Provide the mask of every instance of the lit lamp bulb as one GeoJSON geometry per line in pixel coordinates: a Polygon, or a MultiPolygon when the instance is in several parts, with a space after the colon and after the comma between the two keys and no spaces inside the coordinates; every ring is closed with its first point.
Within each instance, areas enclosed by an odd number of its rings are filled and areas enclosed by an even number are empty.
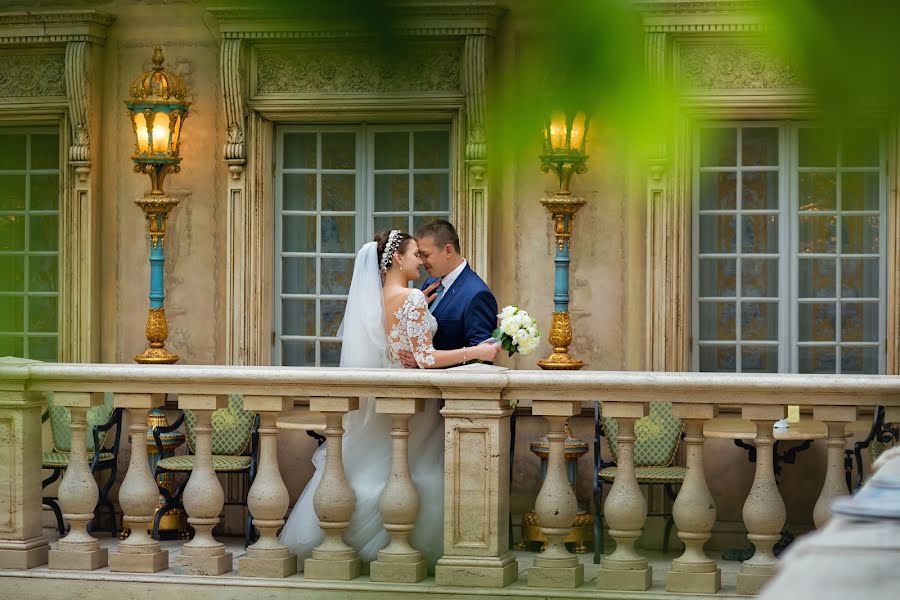
{"type": "Polygon", "coordinates": [[[566,122],[565,113],[560,111],[556,111],[551,114],[550,127],[550,143],[551,147],[555,152],[565,148],[566,132],[566,122]]]}
{"type": "Polygon", "coordinates": [[[583,149],[585,132],[586,114],[583,112],[578,112],[573,121],[570,132],[570,149],[579,151],[583,149]]]}

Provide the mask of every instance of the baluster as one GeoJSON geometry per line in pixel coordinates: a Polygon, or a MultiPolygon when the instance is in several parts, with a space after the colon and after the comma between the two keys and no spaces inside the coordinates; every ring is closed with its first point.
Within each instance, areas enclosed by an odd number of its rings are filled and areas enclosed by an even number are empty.
{"type": "Polygon", "coordinates": [[[224,506],[224,492],[212,465],[212,451],[211,444],[212,428],[211,421],[213,411],[227,407],[227,397],[216,395],[195,395],[181,394],[178,401],[179,409],[192,411],[196,418],[195,431],[195,454],[193,468],[183,494],[183,503],[188,516],[188,522],[195,530],[193,539],[182,546],[181,555],[175,562],[176,572],[203,575],[220,575],[233,569],[232,554],[225,551],[224,545],[213,537],[212,530],[219,522],[221,512],[224,506]]]}
{"type": "Polygon", "coordinates": [[[409,420],[414,414],[423,410],[423,399],[400,399],[378,398],[376,402],[376,412],[391,415],[393,424],[391,433],[392,447],[391,472],[379,500],[379,507],[385,527],[391,539],[387,547],[379,551],[377,560],[370,563],[370,577],[371,581],[386,582],[415,583],[427,576],[427,565],[421,553],[410,544],[409,538],[414,529],[419,507],[419,498],[411,477],[408,457],[409,420]]]}
{"type": "Polygon", "coordinates": [[[826,472],[822,490],[813,510],[813,517],[816,528],[820,528],[826,523],[830,516],[830,506],[833,499],[848,494],[844,473],[844,453],[846,446],[846,425],[857,420],[857,408],[853,406],[816,406],[814,410],[814,420],[824,422],[828,428],[826,472]]]}
{"type": "Polygon", "coordinates": [[[304,571],[306,579],[329,580],[350,580],[359,576],[361,564],[354,550],[343,541],[343,535],[352,516],[355,503],[355,495],[345,475],[342,458],[343,414],[359,408],[359,398],[324,398],[312,397],[310,401],[310,410],[324,414],[326,421],[326,459],[321,480],[314,496],[314,508],[326,537],[323,543],[312,551],[312,557],[305,560],[304,571]]]}
{"type": "Polygon", "coordinates": [[[564,443],[566,438],[565,425],[568,418],[581,413],[581,402],[552,402],[533,400],[532,414],[546,416],[549,426],[547,436],[549,448],[547,472],[535,504],[535,510],[542,534],[548,541],[545,551],[535,557],[534,564],[528,571],[528,586],[535,587],[578,588],[584,581],[584,570],[577,557],[566,549],[564,540],[570,535],[578,510],[576,497],[567,476],[564,443]]]}
{"type": "Polygon", "coordinates": [[[147,415],[149,410],[163,406],[165,399],[165,394],[114,394],[115,407],[128,410],[131,451],[129,466],[119,492],[119,502],[123,511],[123,521],[131,522],[131,535],[118,544],[118,551],[111,553],[109,557],[110,571],[144,573],[153,573],[169,568],[169,551],[161,550],[160,544],[149,536],[148,529],[152,522],[158,502],[159,493],[157,483],[151,475],[147,459],[147,415]]]}
{"type": "Polygon", "coordinates": [[[678,532],[678,536],[686,545],[682,555],[672,561],[672,566],[667,578],[666,590],[672,592],[703,593],[715,593],[721,588],[721,571],[716,562],[705,555],[704,546],[709,539],[716,519],[716,506],[706,483],[703,456],[704,444],[703,427],[705,421],[715,418],[718,412],[716,405],[696,405],[675,403],[673,407],[673,415],[684,421],[686,453],[686,475],[673,506],[673,516],[678,532]]]}
{"type": "Polygon", "coordinates": [[[244,396],[244,410],[260,413],[259,440],[259,462],[256,476],[248,494],[248,508],[253,518],[253,524],[260,532],[258,541],[247,548],[246,555],[239,560],[240,576],[251,577],[283,578],[297,573],[297,559],[286,546],[278,541],[277,532],[284,524],[284,517],[289,506],[289,496],[278,466],[276,422],[278,415],[293,408],[293,399],[279,396],[244,396]]]}
{"type": "Polygon", "coordinates": [[[87,532],[87,525],[94,517],[94,510],[99,499],[99,491],[89,467],[90,457],[86,451],[87,412],[89,408],[103,404],[103,393],[61,393],[54,394],[54,401],[57,405],[69,407],[71,417],[70,421],[71,443],[68,466],[58,489],[58,498],[64,517],[71,527],[69,533],[57,543],[57,547],[49,552],[49,569],[95,570],[108,564],[108,550],[100,547],[99,541],[87,532]]]}
{"type": "Polygon", "coordinates": [[[743,520],[748,532],[748,539],[755,547],[754,556],[743,562],[737,578],[737,593],[751,595],[756,594],[774,573],[777,563],[773,548],[780,538],[780,533],[786,521],[786,508],[779,491],[774,473],[773,452],[774,441],[773,426],[776,421],[785,418],[785,406],[745,406],[742,410],[742,419],[755,422],[757,432],[754,442],[757,451],[754,481],[743,508],[743,520]]]}
{"type": "Polygon", "coordinates": [[[618,420],[618,459],[616,476],[604,506],[604,512],[611,536],[616,543],[615,550],[610,556],[603,556],[597,579],[598,588],[604,590],[621,590],[644,591],[650,587],[652,575],[651,569],[646,560],[634,548],[635,541],[640,537],[647,514],[647,504],[636,479],[633,451],[635,439],[634,426],[637,419],[647,415],[649,411],[649,403],[604,402],[602,409],[604,415],[618,420]]]}

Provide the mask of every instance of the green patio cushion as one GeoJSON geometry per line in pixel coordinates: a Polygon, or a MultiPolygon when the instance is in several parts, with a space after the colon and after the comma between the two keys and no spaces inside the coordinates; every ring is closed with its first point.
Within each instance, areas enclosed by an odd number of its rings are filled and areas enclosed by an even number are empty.
{"type": "MultiPolygon", "coordinates": [[[[48,392],[47,397],[49,418],[51,426],[54,448],[57,452],[69,452],[71,448],[71,431],[70,427],[71,417],[68,407],[55,405],[52,392],[48,392]]],[[[86,448],[89,452],[94,450],[93,430],[95,426],[105,424],[114,410],[112,393],[105,393],[103,404],[90,408],[87,413],[88,427],[86,433],[86,448]]],[[[100,432],[100,442],[102,447],[109,432],[100,432]]]]}
{"type": "MultiPolygon", "coordinates": [[[[42,454],[42,468],[47,469],[64,469],[68,467],[70,452],[47,452],[42,454]]],[[[113,461],[115,457],[113,453],[105,452],[101,452],[99,458],[100,462],[113,461]]],[[[93,460],[93,453],[86,453],[87,460],[93,460]]]]}
{"type": "MultiPolygon", "coordinates": [[[[635,434],[636,438],[634,452],[635,465],[639,467],[648,466],[667,466],[672,464],[679,443],[683,425],[680,419],[673,416],[671,403],[660,401],[651,402],[648,416],[638,419],[635,424],[635,434]]],[[[618,445],[615,440],[618,432],[618,423],[614,418],[602,417],[603,428],[608,441],[613,460],[618,462],[618,445]]]]}
{"type": "MultiPolygon", "coordinates": [[[[232,472],[245,470],[249,468],[250,464],[250,456],[213,455],[212,458],[213,469],[218,472],[232,472]]],[[[162,459],[158,463],[159,468],[171,471],[188,472],[193,470],[195,459],[195,455],[181,455],[162,459]]]]}
{"type": "MultiPolygon", "coordinates": [[[[212,416],[212,454],[217,455],[242,455],[249,451],[250,437],[255,417],[255,413],[244,410],[242,396],[238,395],[230,395],[227,407],[214,412],[212,416]]],[[[196,423],[196,416],[189,410],[185,410],[185,430],[187,443],[190,454],[196,453],[194,427],[196,423]]]]}
{"type": "MultiPolygon", "coordinates": [[[[651,484],[668,483],[682,483],[686,474],[686,468],[677,466],[650,466],[648,467],[636,467],[635,470],[637,479],[639,483],[651,484]]],[[[599,477],[605,481],[610,482],[614,481],[617,473],[617,467],[608,467],[600,470],[599,477]]]]}

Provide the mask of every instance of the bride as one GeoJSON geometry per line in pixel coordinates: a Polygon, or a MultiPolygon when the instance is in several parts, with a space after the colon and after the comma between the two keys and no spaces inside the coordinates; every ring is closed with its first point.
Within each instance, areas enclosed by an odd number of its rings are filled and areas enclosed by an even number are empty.
{"type": "MultiPolygon", "coordinates": [[[[382,230],[357,255],[343,322],[338,334],[343,338],[340,366],[346,368],[401,368],[399,350],[411,352],[420,368],[440,368],[458,365],[472,359],[493,362],[500,346],[486,344],[453,350],[435,350],[431,343],[438,324],[428,310],[428,300],[421,290],[408,287],[409,282],[417,278],[422,264],[415,239],[400,230],[382,230]]],[[[379,497],[390,472],[390,415],[376,413],[373,399],[361,398],[359,410],[344,415],[342,448],[345,472],[356,497],[355,510],[344,536],[345,542],[354,548],[364,563],[372,562],[389,541],[378,507],[379,497]]],[[[409,456],[411,473],[419,498],[419,511],[410,543],[423,554],[431,569],[443,552],[443,429],[437,401],[432,401],[410,421],[409,456]]],[[[312,456],[315,472],[294,507],[280,535],[280,541],[288,546],[301,564],[324,539],[313,506],[313,496],[322,476],[326,448],[323,444],[312,456]]]]}

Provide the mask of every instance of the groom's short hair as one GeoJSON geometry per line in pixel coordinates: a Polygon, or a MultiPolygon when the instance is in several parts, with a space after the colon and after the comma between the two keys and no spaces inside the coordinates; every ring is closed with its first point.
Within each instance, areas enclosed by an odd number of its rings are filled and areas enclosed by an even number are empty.
{"type": "Polygon", "coordinates": [[[415,237],[418,239],[428,237],[433,239],[436,245],[443,248],[448,244],[451,244],[457,253],[461,252],[460,248],[459,237],[455,228],[449,221],[443,220],[435,220],[424,224],[417,231],[415,237]]]}

